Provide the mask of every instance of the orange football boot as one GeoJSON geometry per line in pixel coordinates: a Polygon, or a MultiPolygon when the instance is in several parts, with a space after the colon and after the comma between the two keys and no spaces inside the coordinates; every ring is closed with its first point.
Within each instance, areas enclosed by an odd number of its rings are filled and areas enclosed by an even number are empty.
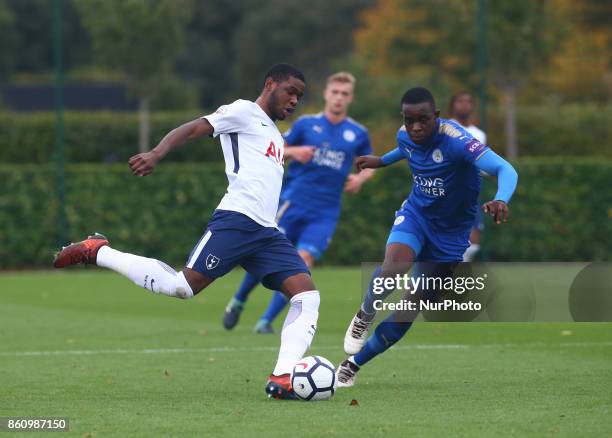
{"type": "Polygon", "coordinates": [[[102,246],[110,244],[104,235],[96,233],[95,234],[80,242],[70,244],[57,253],[53,263],[54,268],[62,268],[66,266],[80,264],[96,264],[96,259],[98,251],[102,246]]]}
{"type": "Polygon", "coordinates": [[[278,376],[271,374],[266,385],[265,390],[269,398],[280,400],[295,400],[298,398],[292,388],[290,374],[286,373],[278,376]]]}

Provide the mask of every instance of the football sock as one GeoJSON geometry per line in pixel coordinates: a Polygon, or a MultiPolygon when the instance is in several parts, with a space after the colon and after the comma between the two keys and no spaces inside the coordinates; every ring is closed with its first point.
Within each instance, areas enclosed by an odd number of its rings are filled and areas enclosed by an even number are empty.
{"type": "Polygon", "coordinates": [[[392,314],[378,325],[373,335],[367,341],[361,350],[353,358],[354,363],[361,367],[376,356],[388,349],[403,337],[405,333],[409,330],[412,324],[411,322],[396,322],[390,319],[394,317],[392,314]]]}
{"type": "Polygon", "coordinates": [[[479,251],[480,249],[480,245],[478,244],[470,244],[470,245],[466,250],[463,256],[463,262],[469,262],[473,261],[476,255],[479,251]]]}
{"type": "Polygon", "coordinates": [[[277,363],[275,368],[273,374],[278,376],[284,374],[292,372],[294,366],[303,356],[309,347],[315,334],[318,317],[318,310],[320,302],[319,292],[315,290],[300,293],[292,297],[290,301],[290,307],[284,323],[281,335],[281,343],[277,363]]]}
{"type": "Polygon", "coordinates": [[[182,272],[178,272],[166,264],[160,261],[114,250],[108,246],[103,246],[98,250],[96,263],[98,266],[108,268],[125,276],[132,280],[135,284],[155,293],[160,293],[166,295],[183,299],[190,298],[194,296],[193,292],[182,272]]]}
{"type": "Polygon", "coordinates": [[[247,272],[244,277],[242,282],[238,290],[234,296],[235,300],[236,300],[242,304],[244,304],[248,298],[249,295],[258,284],[259,282],[254,276],[247,272]]]}
{"type": "Polygon", "coordinates": [[[381,293],[374,293],[374,283],[375,279],[380,277],[381,269],[380,265],[374,272],[371,279],[367,292],[361,307],[362,314],[361,315],[364,319],[368,320],[372,320],[376,314],[376,310],[374,307],[374,302],[377,300],[383,300],[390,294],[395,290],[395,288],[383,290],[381,293]]]}
{"type": "Polygon", "coordinates": [[[269,322],[267,323],[272,323],[276,317],[280,314],[286,305],[288,300],[283,293],[276,291],[273,296],[265,312],[260,319],[269,322]]]}

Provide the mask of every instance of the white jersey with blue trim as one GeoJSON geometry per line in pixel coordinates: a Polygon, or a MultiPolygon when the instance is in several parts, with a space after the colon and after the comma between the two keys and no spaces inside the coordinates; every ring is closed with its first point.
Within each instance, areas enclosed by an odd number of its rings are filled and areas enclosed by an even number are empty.
{"type": "Polygon", "coordinates": [[[276,227],[275,217],[277,212],[284,171],[283,163],[284,149],[284,140],[276,125],[257,103],[246,100],[237,100],[231,104],[221,106],[215,113],[204,116],[214,128],[213,137],[219,136],[225,161],[225,168],[229,184],[226,193],[216,209],[240,212],[265,227],[276,227]]]}

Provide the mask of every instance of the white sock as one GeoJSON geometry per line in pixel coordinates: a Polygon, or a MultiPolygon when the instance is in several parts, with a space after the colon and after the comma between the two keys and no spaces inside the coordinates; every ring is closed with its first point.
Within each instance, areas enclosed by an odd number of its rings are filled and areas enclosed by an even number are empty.
{"type": "Polygon", "coordinates": [[[463,261],[466,262],[471,262],[479,251],[480,249],[480,245],[478,244],[470,244],[470,245],[466,250],[463,256],[463,261]]]}
{"type": "Polygon", "coordinates": [[[320,300],[319,292],[316,290],[301,293],[292,297],[290,301],[290,307],[281,332],[281,344],[278,358],[276,366],[273,372],[276,376],[292,372],[295,365],[303,356],[310,346],[316,330],[320,300]]]}
{"type": "Polygon", "coordinates": [[[96,264],[101,267],[108,268],[125,276],[132,280],[135,284],[153,292],[184,299],[190,298],[194,296],[193,292],[186,280],[182,272],[177,272],[172,268],[166,264],[160,261],[114,250],[108,246],[104,246],[99,249],[97,255],[96,264]]]}

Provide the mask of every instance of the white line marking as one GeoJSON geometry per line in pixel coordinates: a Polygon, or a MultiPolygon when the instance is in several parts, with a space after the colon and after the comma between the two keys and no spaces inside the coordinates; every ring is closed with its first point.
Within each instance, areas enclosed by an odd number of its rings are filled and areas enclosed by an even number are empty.
{"type": "MultiPolygon", "coordinates": [[[[131,354],[177,354],[200,353],[231,353],[277,351],[278,346],[263,346],[259,347],[220,347],[196,348],[140,349],[111,349],[89,350],[61,350],[39,351],[0,351],[0,357],[54,356],[112,355],[131,354]]],[[[574,343],[560,343],[556,344],[546,343],[511,344],[420,344],[405,345],[390,347],[394,350],[450,350],[488,348],[512,348],[535,347],[563,348],[582,347],[612,347],[612,342],[588,342],[584,343],[576,342],[574,343]]],[[[314,350],[340,350],[340,346],[316,346],[314,350]]]]}

